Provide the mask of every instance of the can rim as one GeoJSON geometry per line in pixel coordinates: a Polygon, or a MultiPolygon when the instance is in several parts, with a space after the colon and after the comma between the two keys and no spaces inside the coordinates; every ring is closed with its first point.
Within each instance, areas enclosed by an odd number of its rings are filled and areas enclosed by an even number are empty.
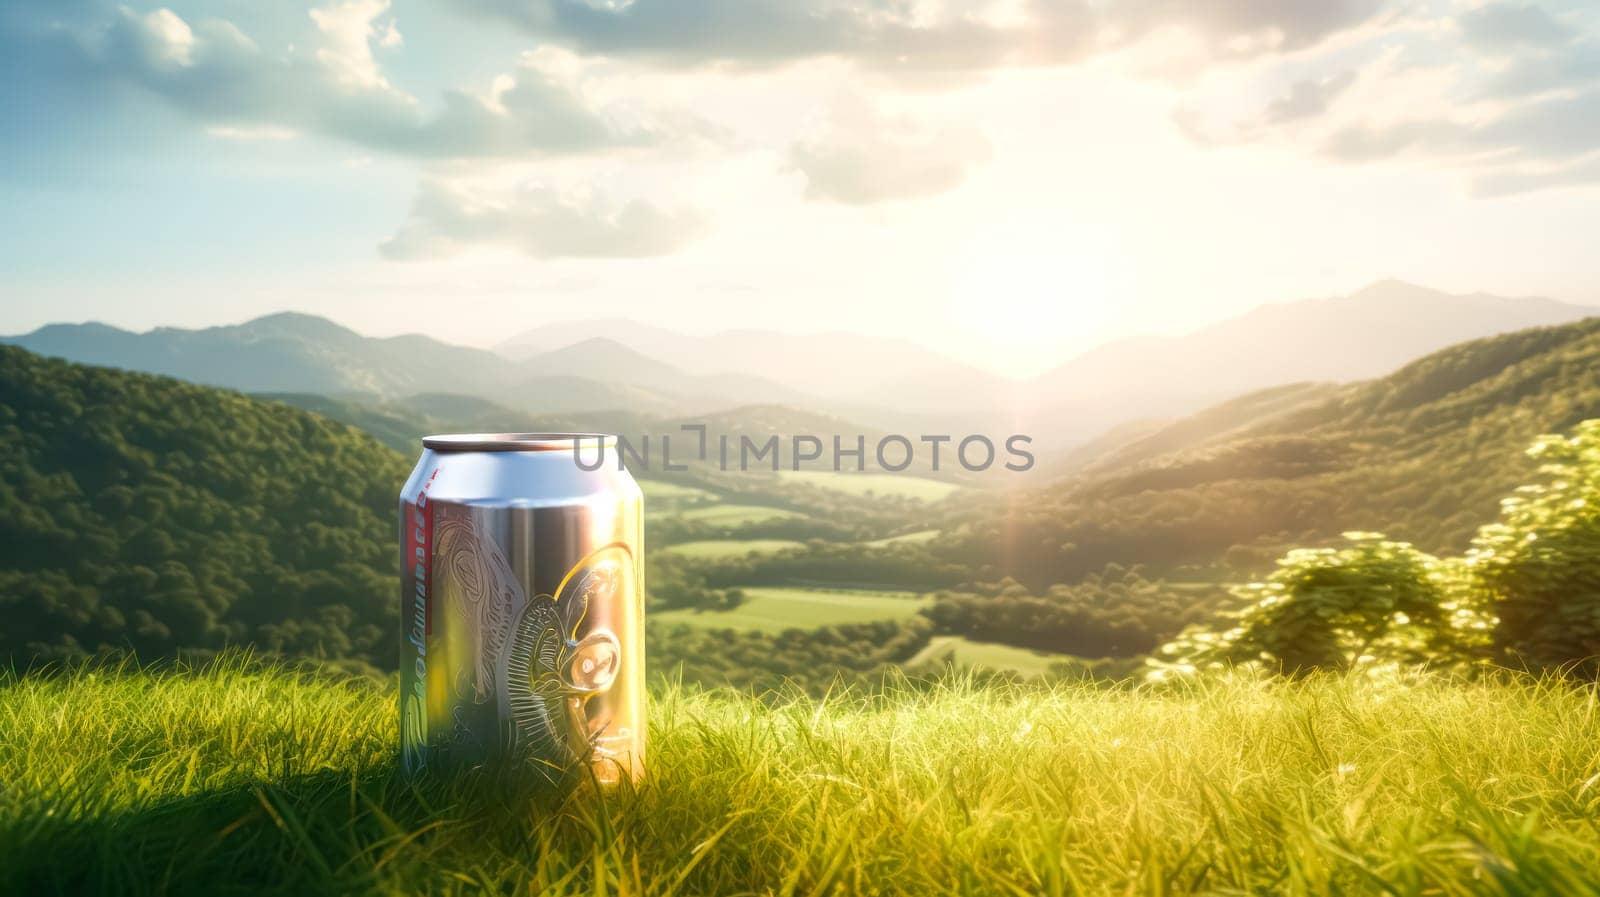
{"type": "Polygon", "coordinates": [[[589,433],[457,433],[424,436],[422,441],[425,448],[444,452],[525,452],[572,451],[580,447],[591,448],[616,445],[617,437],[609,434],[589,433]]]}

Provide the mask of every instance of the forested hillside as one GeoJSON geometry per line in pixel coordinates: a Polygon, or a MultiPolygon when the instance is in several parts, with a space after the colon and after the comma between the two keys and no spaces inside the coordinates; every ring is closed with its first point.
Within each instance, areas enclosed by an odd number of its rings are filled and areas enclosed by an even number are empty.
{"type": "MultiPolygon", "coordinates": [[[[19,666],[130,650],[145,660],[207,656],[229,646],[248,646],[259,654],[329,660],[367,671],[393,668],[395,619],[394,506],[410,460],[359,429],[284,404],[150,375],[76,365],[0,345],[0,614],[0,664],[19,666]]],[[[679,541],[731,535],[800,539],[873,539],[904,528],[921,506],[909,497],[836,490],[767,475],[730,476],[718,493],[651,481],[650,597],[662,608],[694,605],[724,596],[705,585],[718,566],[658,550],[679,541]]],[[[837,646],[835,634],[754,640],[735,681],[771,683],[783,671],[825,678],[876,658],[908,657],[919,645],[887,653],[869,626],[837,646]]],[[[727,682],[723,666],[702,662],[711,645],[667,636],[653,655],[664,672],[687,666],[689,676],[727,682]]],[[[415,433],[432,421],[371,409],[354,416],[397,445],[415,445],[415,433]]],[[[899,561],[902,550],[882,549],[870,568],[894,580],[948,571],[899,561]]],[[[464,405],[449,396],[438,411],[496,421],[501,409],[464,405]]],[[[788,579],[807,579],[828,565],[800,557],[788,567],[788,579]]],[[[363,406],[295,397],[335,414],[361,412],[363,406]]]]}
{"type": "Polygon", "coordinates": [[[947,535],[929,545],[939,555],[996,576],[1007,574],[1034,588],[1076,580],[1111,563],[1142,564],[1154,573],[1198,579],[1235,578],[1262,572],[1289,546],[1324,544],[1346,530],[1378,530],[1433,551],[1462,551],[1478,525],[1495,515],[1500,499],[1529,477],[1536,465],[1522,450],[1540,434],[1566,431],[1584,419],[1600,416],[1600,318],[1461,344],[1428,356],[1387,377],[1344,387],[1308,405],[1298,401],[1316,391],[1280,390],[1234,401],[1124,446],[1084,472],[1045,487],[996,498],[976,495],[950,511],[942,525],[947,535]]]}
{"type": "Polygon", "coordinates": [[[410,466],[405,458],[349,426],[274,403],[158,377],[75,365],[0,345],[0,619],[0,660],[18,664],[128,648],[147,658],[214,652],[229,645],[253,644],[264,652],[347,660],[358,666],[393,667],[395,604],[394,498],[410,466]]]}

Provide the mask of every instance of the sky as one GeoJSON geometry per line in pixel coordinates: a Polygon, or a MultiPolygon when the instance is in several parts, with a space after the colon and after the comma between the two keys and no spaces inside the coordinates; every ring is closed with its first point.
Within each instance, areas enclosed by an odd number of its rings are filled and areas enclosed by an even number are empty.
{"type": "Polygon", "coordinates": [[[691,333],[749,327],[807,332],[846,330],[901,336],[1006,374],[1029,375],[1105,341],[1136,334],[1183,332],[1269,302],[1338,295],[1390,276],[1444,289],[1600,302],[1600,11],[1593,3],[1340,0],[852,0],[334,0],[330,2],[7,0],[0,20],[0,333],[22,333],[48,322],[98,320],[133,329],[233,323],[282,309],[317,313],[372,335],[414,332],[483,347],[545,322],[622,316],[691,333]]]}

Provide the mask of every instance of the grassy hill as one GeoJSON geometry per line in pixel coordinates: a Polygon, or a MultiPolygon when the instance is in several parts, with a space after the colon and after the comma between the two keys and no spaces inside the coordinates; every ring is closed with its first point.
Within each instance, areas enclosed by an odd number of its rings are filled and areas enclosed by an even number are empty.
{"type": "Polygon", "coordinates": [[[250,643],[270,652],[335,659],[384,668],[392,666],[396,626],[394,524],[396,495],[409,467],[408,460],[349,426],[273,403],[159,377],[74,365],[0,345],[0,618],[0,663],[71,657],[107,650],[131,650],[149,658],[250,643]]]}
{"type": "Polygon", "coordinates": [[[1324,392],[1324,387],[1285,388],[1238,399],[1121,447],[1078,475],[996,500],[976,496],[941,522],[949,537],[931,543],[943,556],[1038,586],[1074,580],[1109,563],[1142,564],[1154,572],[1204,579],[1260,572],[1290,545],[1320,544],[1347,530],[1378,530],[1434,551],[1461,551],[1477,526],[1495,517],[1500,499],[1529,478],[1535,464],[1523,451],[1540,434],[1567,430],[1583,419],[1600,416],[1600,318],[1460,344],[1417,361],[1389,376],[1324,392]]]}
{"type": "Polygon", "coordinates": [[[0,681],[0,892],[23,894],[740,894],[1098,894],[1595,895],[1599,845],[1594,689],[1519,679],[1466,685],[1425,678],[1409,683],[1317,678],[1293,684],[1221,683],[1171,691],[976,687],[961,683],[820,702],[666,690],[652,700],[648,785],[599,798],[581,793],[564,803],[505,775],[407,783],[396,776],[394,693],[370,680],[345,681],[228,666],[193,674],[110,673],[0,681]]]}
{"type": "Polygon", "coordinates": [[[1098,470],[1123,468],[1198,446],[1248,434],[1280,416],[1320,405],[1350,388],[1331,383],[1305,382],[1252,392],[1210,407],[1180,420],[1112,443],[1096,454],[1081,454],[1083,465],[1098,470]]]}

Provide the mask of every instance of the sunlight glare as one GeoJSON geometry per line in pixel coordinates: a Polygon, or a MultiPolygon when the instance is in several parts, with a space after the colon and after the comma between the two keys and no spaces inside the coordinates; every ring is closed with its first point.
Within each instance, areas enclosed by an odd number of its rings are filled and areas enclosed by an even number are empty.
{"type": "Polygon", "coordinates": [[[1035,229],[1012,229],[987,233],[963,254],[951,296],[954,315],[974,342],[994,352],[992,366],[1017,376],[1032,374],[1060,360],[1061,351],[1085,347],[1103,335],[1115,319],[1114,298],[1101,262],[1084,244],[1035,229]]]}

